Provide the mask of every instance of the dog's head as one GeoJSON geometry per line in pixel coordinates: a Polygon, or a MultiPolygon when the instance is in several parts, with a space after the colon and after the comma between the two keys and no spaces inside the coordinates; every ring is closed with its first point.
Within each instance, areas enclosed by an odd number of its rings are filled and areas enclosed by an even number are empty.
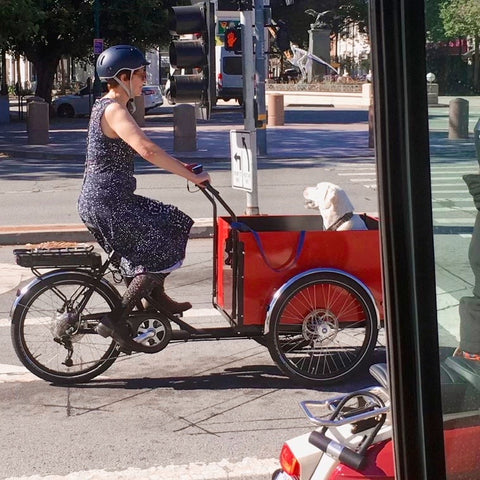
{"type": "Polygon", "coordinates": [[[346,193],[341,187],[329,182],[321,182],[316,185],[317,186],[305,188],[303,195],[305,199],[305,207],[307,208],[318,209],[324,220],[327,225],[349,212],[353,212],[354,208],[346,193]]]}

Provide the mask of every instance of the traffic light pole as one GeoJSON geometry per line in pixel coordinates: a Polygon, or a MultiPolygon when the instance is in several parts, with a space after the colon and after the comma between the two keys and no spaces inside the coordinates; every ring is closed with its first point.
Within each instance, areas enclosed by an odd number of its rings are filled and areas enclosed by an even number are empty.
{"type": "MultiPolygon", "coordinates": [[[[253,38],[253,26],[254,12],[252,8],[249,10],[240,11],[240,22],[242,26],[242,61],[244,90],[244,106],[245,110],[244,129],[249,132],[255,135],[256,121],[255,123],[254,100],[255,64],[253,38]]],[[[252,171],[252,190],[246,193],[247,198],[246,215],[259,215],[258,198],[257,161],[256,141],[251,147],[249,154],[252,161],[251,165],[252,171]]]]}

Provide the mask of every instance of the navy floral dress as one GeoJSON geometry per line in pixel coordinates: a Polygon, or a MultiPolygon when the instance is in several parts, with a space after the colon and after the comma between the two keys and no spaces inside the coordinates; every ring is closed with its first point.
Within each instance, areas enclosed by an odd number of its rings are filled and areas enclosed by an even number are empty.
{"type": "Polygon", "coordinates": [[[101,126],[101,119],[107,106],[115,100],[102,98],[95,103],[92,109],[88,133],[84,181],[78,203],[78,211],[81,218],[107,253],[115,251],[122,274],[131,277],[140,273],[165,271],[179,264],[184,258],[189,233],[193,223],[192,219],[174,206],[134,194],[136,183],[134,176],[134,150],[121,139],[112,139],[104,135],[101,126]]]}

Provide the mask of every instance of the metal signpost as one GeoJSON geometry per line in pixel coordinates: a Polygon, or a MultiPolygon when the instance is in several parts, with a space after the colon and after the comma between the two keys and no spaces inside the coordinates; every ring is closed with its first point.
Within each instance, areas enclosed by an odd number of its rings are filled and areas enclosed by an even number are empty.
{"type": "MultiPolygon", "coordinates": [[[[253,31],[254,15],[253,4],[251,0],[242,2],[242,9],[240,13],[240,22],[242,30],[242,58],[243,80],[244,104],[245,111],[244,130],[240,136],[241,140],[240,149],[236,146],[231,145],[232,157],[232,179],[234,167],[239,173],[238,162],[239,162],[238,155],[243,155],[247,157],[247,162],[242,163],[241,170],[244,173],[243,165],[248,165],[251,178],[250,184],[248,189],[244,188],[245,182],[242,183],[243,189],[247,191],[247,202],[245,214],[250,215],[259,215],[258,198],[257,166],[256,127],[254,105],[254,99],[255,65],[253,31]],[[237,158],[234,157],[236,152],[237,158]]],[[[236,137],[236,131],[231,131],[231,140],[236,137]]],[[[236,177],[240,178],[240,173],[236,177]]]]}

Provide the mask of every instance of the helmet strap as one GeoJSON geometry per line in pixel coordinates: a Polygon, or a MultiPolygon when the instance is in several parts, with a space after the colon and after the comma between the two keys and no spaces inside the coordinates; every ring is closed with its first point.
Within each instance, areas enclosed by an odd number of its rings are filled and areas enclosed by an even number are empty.
{"type": "Polygon", "coordinates": [[[132,96],[131,79],[131,77],[129,81],[130,83],[130,88],[128,88],[122,80],[115,75],[113,78],[117,81],[117,82],[124,90],[126,92],[129,99],[129,100],[133,98],[132,96]]]}

